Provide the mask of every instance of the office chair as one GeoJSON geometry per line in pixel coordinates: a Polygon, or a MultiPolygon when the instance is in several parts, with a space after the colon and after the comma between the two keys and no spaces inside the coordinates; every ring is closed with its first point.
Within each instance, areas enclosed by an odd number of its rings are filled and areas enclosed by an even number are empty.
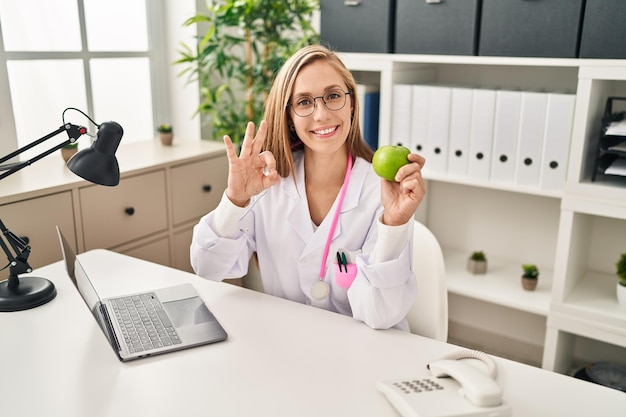
{"type": "Polygon", "coordinates": [[[412,333],[442,341],[447,341],[448,331],[448,301],[444,260],[442,251],[438,241],[431,231],[419,221],[414,220],[412,266],[417,280],[417,298],[406,317],[412,333]]]}

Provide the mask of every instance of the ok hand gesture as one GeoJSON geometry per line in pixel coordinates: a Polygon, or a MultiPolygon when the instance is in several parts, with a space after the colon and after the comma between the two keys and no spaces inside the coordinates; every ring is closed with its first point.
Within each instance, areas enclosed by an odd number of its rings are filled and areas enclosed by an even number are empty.
{"type": "Polygon", "coordinates": [[[227,156],[229,164],[228,182],[226,194],[233,204],[242,207],[247,205],[251,197],[260,193],[278,182],[280,178],[276,170],[276,160],[270,151],[260,152],[267,133],[267,125],[265,121],[261,121],[255,137],[255,126],[253,122],[248,122],[239,157],[230,137],[226,135],[223,139],[226,146],[227,156]]]}

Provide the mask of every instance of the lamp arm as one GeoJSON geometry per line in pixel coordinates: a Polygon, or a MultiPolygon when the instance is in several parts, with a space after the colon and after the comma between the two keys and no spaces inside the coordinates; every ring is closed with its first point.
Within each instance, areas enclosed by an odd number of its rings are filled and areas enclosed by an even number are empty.
{"type": "Polygon", "coordinates": [[[23,240],[9,230],[0,219],[0,232],[2,232],[2,236],[0,236],[0,246],[4,252],[9,262],[10,272],[8,284],[9,288],[15,288],[19,285],[18,276],[19,274],[32,272],[32,269],[28,263],[27,260],[30,254],[30,246],[23,240]],[[15,256],[11,251],[11,250],[4,241],[5,238],[15,253],[15,256]]]}
{"type": "Polygon", "coordinates": [[[22,147],[0,159],[0,164],[1,164],[22,153],[53,137],[66,130],[66,126],[62,126],[45,136],[22,147]]]}
{"type": "Polygon", "coordinates": [[[69,123],[67,123],[56,130],[39,139],[38,139],[27,145],[1,158],[0,159],[0,164],[1,164],[22,153],[65,131],[68,133],[69,139],[49,149],[26,161],[15,163],[0,165],[0,171],[6,171],[0,175],[0,180],[6,177],[56,151],[71,143],[73,143],[82,135],[86,133],[86,128],[69,123]]]}

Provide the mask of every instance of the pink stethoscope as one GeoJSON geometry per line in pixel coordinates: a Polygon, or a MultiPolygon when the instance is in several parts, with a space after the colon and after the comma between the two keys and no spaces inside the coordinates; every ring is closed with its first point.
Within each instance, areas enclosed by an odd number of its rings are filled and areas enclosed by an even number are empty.
{"type": "Polygon", "coordinates": [[[330,228],[326,243],[322,258],[321,266],[319,274],[319,278],[312,286],[310,291],[312,298],[318,301],[321,301],[328,297],[330,290],[330,286],[324,279],[327,258],[328,256],[330,245],[336,226],[350,177],[352,166],[352,157],[349,151],[348,153],[348,162],[343,184],[340,193],[337,205],[330,228]]]}

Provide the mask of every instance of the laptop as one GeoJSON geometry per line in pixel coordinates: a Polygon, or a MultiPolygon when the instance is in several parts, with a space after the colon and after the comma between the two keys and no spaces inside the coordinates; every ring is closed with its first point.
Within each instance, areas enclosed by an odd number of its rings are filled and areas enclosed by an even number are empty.
{"type": "Polygon", "coordinates": [[[110,344],[121,361],[127,361],[222,341],[227,338],[227,334],[220,324],[205,304],[191,284],[184,284],[143,292],[101,299],[69,243],[57,225],[57,231],[67,271],[70,278],[93,315],[110,344]]]}

